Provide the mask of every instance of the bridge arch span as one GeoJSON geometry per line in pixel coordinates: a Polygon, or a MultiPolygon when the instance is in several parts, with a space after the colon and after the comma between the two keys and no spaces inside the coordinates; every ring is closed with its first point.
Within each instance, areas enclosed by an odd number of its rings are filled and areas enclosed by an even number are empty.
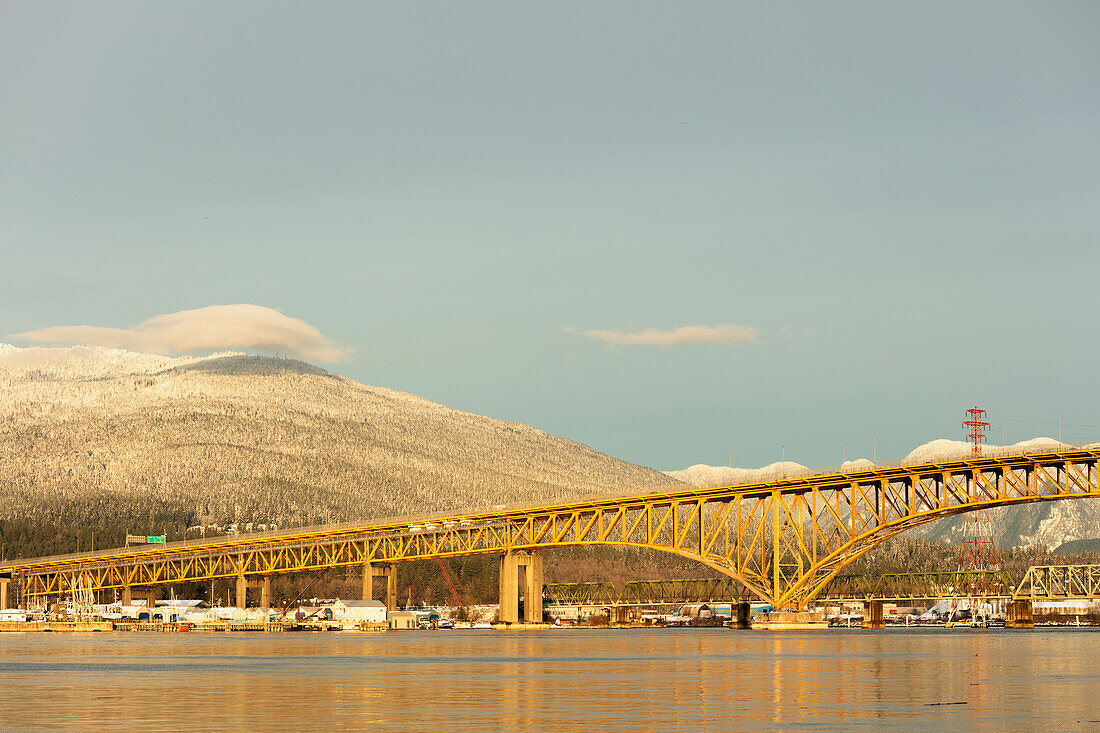
{"type": "Polygon", "coordinates": [[[739,486],[696,488],[634,496],[608,497],[583,502],[469,513],[447,517],[321,527],[86,554],[12,561],[0,565],[0,575],[13,574],[30,595],[60,594],[77,581],[98,589],[149,585],[224,577],[278,574],[360,564],[598,544],[644,547],[691,558],[730,576],[778,608],[802,608],[841,569],[882,542],[912,527],[971,510],[1034,502],[1100,497],[1100,448],[1083,448],[1059,452],[1015,455],[807,476],[739,486]]]}

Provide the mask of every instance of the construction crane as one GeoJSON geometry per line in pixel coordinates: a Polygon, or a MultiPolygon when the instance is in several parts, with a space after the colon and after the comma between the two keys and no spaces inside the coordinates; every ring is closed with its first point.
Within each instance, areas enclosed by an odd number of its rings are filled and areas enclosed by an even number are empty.
{"type": "Polygon", "coordinates": [[[461,608],[463,604],[459,595],[456,589],[455,583],[447,566],[442,557],[436,557],[437,562],[456,608],[461,608]]]}

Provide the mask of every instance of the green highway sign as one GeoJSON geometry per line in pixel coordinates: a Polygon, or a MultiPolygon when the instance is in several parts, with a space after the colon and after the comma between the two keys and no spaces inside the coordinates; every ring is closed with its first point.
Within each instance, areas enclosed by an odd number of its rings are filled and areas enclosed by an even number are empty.
{"type": "Polygon", "coordinates": [[[166,538],[164,534],[159,536],[146,536],[146,543],[165,543],[166,538]]]}

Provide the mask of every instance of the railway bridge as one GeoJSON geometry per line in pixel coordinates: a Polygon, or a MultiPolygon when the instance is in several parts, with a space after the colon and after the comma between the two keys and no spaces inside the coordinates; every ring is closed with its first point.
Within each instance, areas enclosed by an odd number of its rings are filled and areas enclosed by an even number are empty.
{"type": "MultiPolygon", "coordinates": [[[[888,573],[875,577],[859,575],[839,575],[815,596],[815,601],[825,604],[849,603],[934,601],[949,598],[1013,601],[1037,601],[1100,600],[1100,564],[1031,566],[1018,581],[1005,570],[943,571],[888,573]]],[[[744,586],[728,577],[642,580],[627,581],[620,590],[609,582],[578,582],[545,584],[545,596],[552,605],[576,606],[660,606],[708,603],[737,603],[754,599],[744,586]]]]}
{"type": "Polygon", "coordinates": [[[528,620],[541,615],[542,550],[555,547],[601,545],[644,547],[688,557],[713,568],[744,586],[752,595],[779,608],[802,609],[850,563],[884,541],[912,527],[972,510],[1027,503],[1100,497],[1100,448],[1079,448],[1055,452],[983,457],[915,465],[883,466],[858,471],[817,474],[742,485],[677,490],[630,496],[607,496],[571,503],[323,526],[12,561],[0,564],[0,588],[5,602],[10,581],[23,597],[60,596],[78,588],[95,590],[119,589],[125,598],[158,585],[218,578],[235,579],[239,603],[250,585],[265,588],[273,575],[340,567],[362,567],[364,598],[371,597],[374,576],[386,576],[388,603],[395,602],[395,565],[404,561],[478,554],[500,554],[501,620],[518,621],[518,591],[521,572],[525,577],[528,620]]]}

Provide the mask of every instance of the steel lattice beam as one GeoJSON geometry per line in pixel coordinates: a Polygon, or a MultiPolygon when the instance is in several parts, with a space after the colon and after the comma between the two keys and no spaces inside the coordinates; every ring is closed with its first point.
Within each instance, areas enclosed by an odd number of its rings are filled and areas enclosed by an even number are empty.
{"type": "Polygon", "coordinates": [[[601,499],[577,503],[482,512],[425,520],[322,527],[27,560],[0,563],[0,574],[13,574],[28,595],[55,595],[67,592],[83,574],[95,589],[154,585],[239,576],[260,576],[386,562],[569,546],[614,545],[652,548],[695,559],[740,582],[751,594],[780,608],[803,608],[848,564],[882,542],[910,528],[969,510],[1033,502],[1100,497],[1099,449],[1078,449],[1066,452],[993,457],[792,478],[763,483],[601,499]]]}
{"type": "Polygon", "coordinates": [[[579,606],[596,605],[616,605],[619,594],[615,587],[611,584],[606,582],[581,582],[575,583],[544,584],[544,597],[550,605],[575,605],[579,606]]]}
{"type": "Polygon", "coordinates": [[[610,583],[601,582],[550,584],[544,585],[544,596],[554,605],[643,606],[669,605],[689,603],[730,602],[750,600],[750,595],[744,585],[729,577],[715,578],[687,579],[671,579],[628,581],[620,592],[610,583]]]}
{"type": "Polygon", "coordinates": [[[1011,598],[1017,583],[1005,571],[949,571],[936,572],[890,573],[872,579],[862,576],[838,575],[815,596],[817,601],[851,602],[886,601],[917,601],[950,598],[1011,598]]]}
{"type": "Polygon", "coordinates": [[[1014,595],[1016,599],[1037,601],[1046,600],[1100,600],[1100,565],[1064,565],[1062,566],[1034,566],[1029,568],[1014,595]]]}

